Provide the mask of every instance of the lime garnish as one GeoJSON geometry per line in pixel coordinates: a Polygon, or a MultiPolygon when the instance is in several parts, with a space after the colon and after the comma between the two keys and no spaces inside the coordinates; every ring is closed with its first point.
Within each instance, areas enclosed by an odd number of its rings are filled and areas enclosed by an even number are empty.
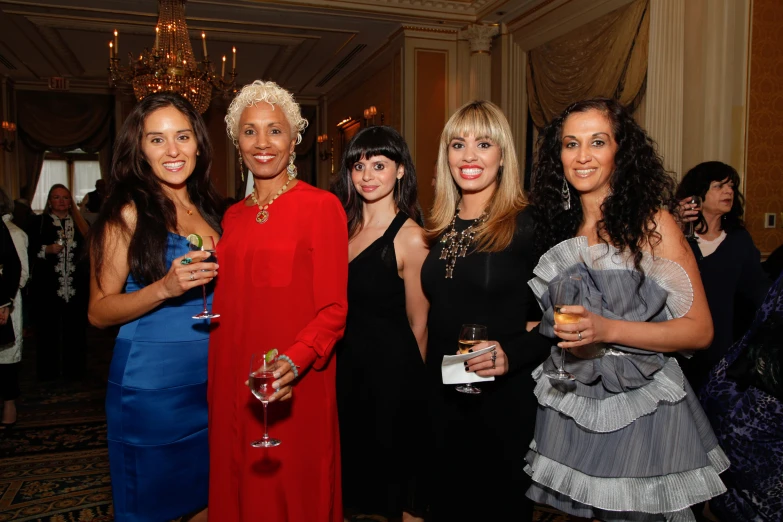
{"type": "Polygon", "coordinates": [[[192,233],[188,235],[186,239],[197,248],[201,249],[203,245],[203,241],[202,238],[198,234],[192,233]]]}
{"type": "Polygon", "coordinates": [[[266,362],[269,363],[273,362],[274,360],[278,355],[278,350],[276,349],[271,349],[266,353],[264,357],[266,362]]]}

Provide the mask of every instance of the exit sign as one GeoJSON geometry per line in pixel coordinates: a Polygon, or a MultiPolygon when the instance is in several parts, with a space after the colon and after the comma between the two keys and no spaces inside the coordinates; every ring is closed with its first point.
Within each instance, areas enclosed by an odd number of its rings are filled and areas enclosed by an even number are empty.
{"type": "Polygon", "coordinates": [[[64,77],[50,77],[48,84],[50,90],[61,91],[66,91],[70,89],[69,83],[69,79],[64,77]]]}

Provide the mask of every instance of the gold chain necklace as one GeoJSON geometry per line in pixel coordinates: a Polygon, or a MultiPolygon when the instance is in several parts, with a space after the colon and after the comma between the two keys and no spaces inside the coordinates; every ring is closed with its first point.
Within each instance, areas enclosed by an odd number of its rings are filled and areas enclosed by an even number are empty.
{"type": "Polygon", "coordinates": [[[268,208],[286,189],[294,177],[288,175],[288,180],[269,201],[268,203],[262,206],[259,202],[256,195],[256,189],[254,188],[250,195],[253,203],[259,207],[259,211],[256,216],[256,223],[262,224],[268,221],[269,215],[268,208]]]}
{"type": "Polygon", "coordinates": [[[448,230],[441,238],[440,242],[444,245],[440,257],[441,260],[446,260],[446,268],[445,279],[451,279],[457,258],[466,256],[468,248],[473,241],[476,232],[475,228],[487,218],[486,210],[464,230],[458,233],[455,229],[456,220],[461,209],[457,208],[448,230]]]}

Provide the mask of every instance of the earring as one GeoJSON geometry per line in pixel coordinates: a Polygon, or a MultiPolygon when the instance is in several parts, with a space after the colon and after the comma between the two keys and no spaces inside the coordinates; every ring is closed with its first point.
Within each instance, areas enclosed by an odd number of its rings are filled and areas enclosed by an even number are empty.
{"type": "Polygon", "coordinates": [[[240,173],[242,182],[245,182],[244,173],[243,161],[242,156],[240,151],[238,154],[238,160],[240,173]]]}
{"type": "Polygon", "coordinates": [[[296,177],[298,173],[297,169],[294,163],[296,156],[295,152],[290,154],[289,159],[289,163],[286,170],[288,175],[290,179],[296,178],[296,177]]]}
{"type": "Polygon", "coordinates": [[[396,182],[397,187],[397,191],[395,199],[396,203],[399,204],[401,196],[401,178],[397,178],[397,184],[396,182]]]}
{"type": "Polygon", "coordinates": [[[567,181],[564,176],[563,182],[563,186],[561,192],[562,204],[565,211],[570,210],[571,205],[570,190],[567,181]]]}

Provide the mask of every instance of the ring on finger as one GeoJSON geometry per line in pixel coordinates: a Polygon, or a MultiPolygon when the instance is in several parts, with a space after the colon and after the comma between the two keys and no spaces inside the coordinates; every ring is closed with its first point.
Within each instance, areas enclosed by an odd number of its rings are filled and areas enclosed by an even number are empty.
{"type": "Polygon", "coordinates": [[[581,331],[578,331],[577,334],[578,337],[578,341],[582,341],[583,340],[581,331]]]}
{"type": "Polygon", "coordinates": [[[195,271],[191,271],[189,279],[191,281],[195,280],[195,271]]]}

